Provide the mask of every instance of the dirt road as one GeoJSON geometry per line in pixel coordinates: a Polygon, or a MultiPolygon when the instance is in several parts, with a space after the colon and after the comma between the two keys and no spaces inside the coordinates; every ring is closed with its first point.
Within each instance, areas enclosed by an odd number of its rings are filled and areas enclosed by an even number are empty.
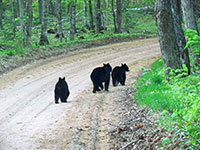
{"type": "Polygon", "coordinates": [[[118,115],[120,106],[113,102],[113,99],[119,98],[121,90],[131,85],[136,78],[139,71],[139,66],[147,66],[160,55],[159,45],[157,39],[147,39],[145,40],[139,40],[132,42],[128,42],[87,49],[71,52],[65,55],[60,56],[38,61],[20,68],[14,70],[0,77],[0,150],[33,150],[37,149],[60,150],[68,150],[82,149],[87,150],[106,149],[110,148],[108,131],[112,129],[115,123],[118,122],[118,115]],[[130,71],[127,75],[127,79],[126,86],[119,86],[115,88],[110,84],[110,92],[101,92],[94,94],[92,92],[92,84],[89,77],[92,69],[108,62],[114,67],[123,63],[127,63],[130,71]],[[58,78],[65,76],[70,88],[71,94],[67,102],[69,103],[54,105],[54,88],[58,78]]]}

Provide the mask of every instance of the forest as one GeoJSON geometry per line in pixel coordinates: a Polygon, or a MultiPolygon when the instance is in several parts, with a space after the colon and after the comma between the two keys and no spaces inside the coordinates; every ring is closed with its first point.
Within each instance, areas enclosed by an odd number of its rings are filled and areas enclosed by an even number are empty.
{"type": "MultiPolygon", "coordinates": [[[[155,56],[156,60],[152,63],[151,68],[142,64],[138,67],[142,71],[136,81],[133,81],[129,86],[132,90],[131,96],[139,106],[145,106],[152,110],[155,114],[159,114],[157,126],[164,128],[171,136],[163,136],[157,141],[160,141],[159,146],[155,148],[159,150],[170,149],[185,149],[192,150],[200,149],[200,30],[200,2],[197,0],[170,0],[166,1],[162,0],[0,0],[0,75],[7,73],[25,65],[53,57],[57,57],[61,59],[60,55],[66,55],[71,52],[86,48],[94,48],[111,44],[147,39],[147,42],[153,45],[148,39],[152,39],[157,38],[161,55],[157,56],[157,51],[155,56]]],[[[107,54],[106,50],[103,52],[100,51],[97,55],[107,54]]],[[[80,58],[84,58],[83,54],[80,50],[80,58]]],[[[146,53],[135,56],[144,57],[146,53]]],[[[111,49],[117,54],[116,47],[111,49]]],[[[145,40],[140,46],[146,46],[145,40]]],[[[124,55],[123,61],[129,61],[124,55]]],[[[130,143],[124,147],[131,147],[130,143]]],[[[84,53],[89,58],[90,54],[84,53]]],[[[107,56],[102,56],[103,61],[107,56]]],[[[122,149],[123,146],[119,147],[115,149],[122,149]]],[[[130,53],[130,59],[134,58],[130,53]]],[[[77,61],[79,57],[72,59],[77,61]]],[[[0,137],[0,148],[1,146],[1,135],[0,137]]],[[[111,59],[112,63],[116,61],[111,59]]],[[[1,75],[0,77],[0,86],[1,84],[1,75]]],[[[126,49],[130,48],[127,45],[126,49]]],[[[130,66],[132,67],[133,61],[130,66]]]]}

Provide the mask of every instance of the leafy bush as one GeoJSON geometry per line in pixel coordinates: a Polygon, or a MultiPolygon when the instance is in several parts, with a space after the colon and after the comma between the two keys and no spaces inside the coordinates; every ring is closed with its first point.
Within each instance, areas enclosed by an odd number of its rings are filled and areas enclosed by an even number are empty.
{"type": "Polygon", "coordinates": [[[183,133],[186,140],[182,144],[189,144],[191,149],[197,149],[200,145],[200,77],[198,73],[185,77],[178,76],[174,77],[174,76],[170,78],[170,82],[166,80],[165,71],[162,66],[163,66],[163,62],[160,58],[159,60],[152,64],[151,70],[146,70],[143,74],[138,80],[135,84],[135,89],[136,91],[134,95],[135,100],[140,104],[145,104],[152,108],[153,110],[157,111],[161,111],[163,126],[175,129],[176,127],[180,130],[178,131],[183,133]]]}

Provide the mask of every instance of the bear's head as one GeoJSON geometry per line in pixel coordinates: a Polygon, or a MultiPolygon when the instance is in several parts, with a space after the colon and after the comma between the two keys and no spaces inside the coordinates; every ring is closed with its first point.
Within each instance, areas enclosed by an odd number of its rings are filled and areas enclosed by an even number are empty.
{"type": "Polygon", "coordinates": [[[128,72],[129,70],[128,66],[125,64],[121,64],[123,69],[128,72]]]}
{"type": "Polygon", "coordinates": [[[107,64],[103,64],[103,68],[108,72],[111,72],[112,70],[112,68],[110,64],[108,62],[107,64]]]}

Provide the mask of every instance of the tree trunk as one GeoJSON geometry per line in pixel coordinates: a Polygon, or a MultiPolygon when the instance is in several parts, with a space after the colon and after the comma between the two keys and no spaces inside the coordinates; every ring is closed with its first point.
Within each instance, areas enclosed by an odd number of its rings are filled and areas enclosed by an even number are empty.
{"type": "Polygon", "coordinates": [[[188,74],[190,74],[190,65],[188,49],[185,49],[186,41],[185,39],[183,30],[181,25],[180,14],[180,7],[181,5],[180,0],[171,0],[172,12],[173,19],[175,32],[176,34],[176,39],[178,46],[178,47],[180,54],[180,58],[182,66],[184,63],[188,69],[188,74]]]}
{"type": "MultiPolygon", "coordinates": [[[[181,0],[182,9],[184,18],[185,28],[186,29],[190,28],[191,29],[196,30],[198,33],[199,36],[198,26],[197,28],[197,22],[195,16],[194,9],[193,0],[181,0]]],[[[193,51],[193,56],[195,59],[195,66],[199,66],[200,64],[200,54],[198,54],[194,52],[193,51]]]]}
{"type": "Polygon", "coordinates": [[[96,9],[95,13],[95,17],[96,19],[95,18],[96,24],[95,29],[96,33],[100,33],[101,23],[101,12],[100,8],[101,10],[101,5],[100,0],[95,0],[95,11],[96,9]]]}
{"type": "Polygon", "coordinates": [[[15,39],[16,36],[17,27],[16,29],[16,23],[15,19],[17,18],[17,1],[16,0],[12,0],[12,6],[13,20],[13,36],[15,39]]]}
{"type": "Polygon", "coordinates": [[[22,41],[24,47],[25,45],[25,37],[26,39],[25,34],[25,25],[24,10],[24,1],[22,0],[18,0],[19,5],[19,9],[20,21],[21,32],[22,36],[22,41]]]}
{"type": "Polygon", "coordinates": [[[3,19],[2,18],[3,10],[2,6],[3,4],[2,0],[0,0],[0,30],[3,29],[2,21],[3,19]]]}
{"type": "Polygon", "coordinates": [[[74,16],[75,18],[73,10],[74,11],[73,7],[74,3],[75,2],[70,2],[69,6],[70,16],[70,40],[74,40],[75,33],[75,29],[73,28],[75,28],[74,23],[74,16]]]}
{"type": "Polygon", "coordinates": [[[41,33],[40,40],[39,44],[42,45],[50,44],[49,43],[47,36],[47,7],[46,9],[47,4],[47,0],[41,0],[41,3],[39,3],[43,6],[39,6],[42,8],[41,13],[43,13],[39,15],[41,15],[41,33]]]}
{"type": "Polygon", "coordinates": [[[122,15],[122,0],[116,0],[117,12],[117,33],[121,33],[121,29],[122,15]]]}
{"type": "Polygon", "coordinates": [[[91,0],[87,1],[89,2],[89,9],[90,23],[90,28],[93,32],[94,30],[94,24],[93,15],[92,4],[91,0]]]}
{"type": "Polygon", "coordinates": [[[26,24],[26,46],[29,46],[30,44],[31,38],[32,32],[31,34],[32,28],[32,0],[28,0],[27,3],[26,11],[27,15],[26,24]]]}
{"type": "Polygon", "coordinates": [[[111,0],[112,13],[113,17],[114,31],[115,34],[117,31],[116,18],[114,8],[114,0],[111,0]]]}
{"type": "MultiPolygon", "coordinates": [[[[56,6],[55,6],[55,2],[52,2],[52,0],[49,0],[49,13],[55,16],[58,15],[56,13],[58,13],[56,12],[56,6]]],[[[59,7],[57,6],[57,7],[59,7]]],[[[57,9],[59,9],[57,8],[57,9]]]]}
{"type": "Polygon", "coordinates": [[[61,42],[63,38],[62,24],[62,15],[61,4],[61,0],[57,0],[57,12],[58,26],[58,33],[57,34],[60,40],[61,42]]]}
{"type": "MultiPolygon", "coordinates": [[[[159,39],[161,51],[164,63],[164,67],[167,69],[169,67],[173,69],[180,69],[181,67],[180,55],[177,43],[176,41],[177,41],[174,27],[172,14],[171,9],[170,1],[162,0],[156,0],[155,4],[156,22],[157,28],[157,32],[159,39]]],[[[166,73],[168,74],[170,70],[169,68],[166,73]]]]}
{"type": "Polygon", "coordinates": [[[88,27],[88,22],[87,17],[88,19],[87,8],[87,0],[84,0],[84,12],[85,16],[84,21],[84,26],[87,27],[88,27]]]}

